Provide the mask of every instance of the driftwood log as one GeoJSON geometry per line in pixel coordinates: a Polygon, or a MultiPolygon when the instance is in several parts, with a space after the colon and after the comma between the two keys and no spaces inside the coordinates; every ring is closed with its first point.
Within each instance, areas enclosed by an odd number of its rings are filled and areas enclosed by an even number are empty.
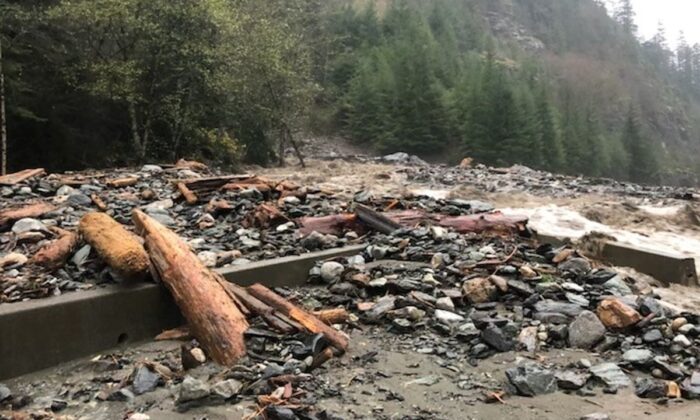
{"type": "Polygon", "coordinates": [[[221,276],[205,267],[182,239],[154,219],[139,210],[133,210],[133,221],[144,238],[153,265],[159,276],[172,295],[186,320],[193,335],[201,344],[211,358],[216,362],[226,366],[232,366],[247,353],[243,335],[248,327],[246,319],[229,295],[224,285],[225,281],[221,276]]]}
{"type": "Polygon", "coordinates": [[[23,206],[10,208],[0,211],[0,230],[7,228],[12,223],[23,218],[34,218],[39,217],[46,213],[53,211],[57,208],[53,205],[45,202],[33,202],[35,203],[30,203],[23,206]]]}
{"type": "Polygon", "coordinates": [[[57,228],[51,228],[58,237],[43,247],[31,258],[31,262],[36,265],[52,269],[57,269],[64,265],[79,243],[79,235],[75,232],[68,231],[57,228]]]}
{"type": "Polygon", "coordinates": [[[14,173],[0,176],[0,185],[14,185],[30,178],[44,174],[45,170],[42,168],[35,169],[27,169],[14,173]]]}
{"type": "Polygon", "coordinates": [[[80,221],[79,230],[86,242],[90,244],[107,264],[121,276],[130,281],[144,280],[147,276],[149,268],[148,255],[136,236],[130,232],[126,228],[104,213],[93,212],[85,215],[80,221]]]}

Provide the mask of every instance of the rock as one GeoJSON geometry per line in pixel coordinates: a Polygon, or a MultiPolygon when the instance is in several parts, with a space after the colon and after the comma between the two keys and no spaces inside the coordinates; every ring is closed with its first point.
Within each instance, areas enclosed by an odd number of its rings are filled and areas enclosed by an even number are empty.
{"type": "Polygon", "coordinates": [[[578,305],[584,308],[585,308],[589,307],[590,301],[582,296],[574,293],[568,292],[566,292],[565,295],[566,298],[570,303],[578,305]]]}
{"type": "Polygon", "coordinates": [[[663,335],[661,331],[658,329],[654,329],[647,331],[643,336],[643,341],[646,343],[654,343],[659,341],[663,339],[663,335]]]}
{"type": "Polygon", "coordinates": [[[157,165],[149,164],[145,164],[147,165],[142,166],[141,171],[142,172],[159,173],[163,171],[163,168],[157,165]]]}
{"type": "Polygon", "coordinates": [[[542,300],[544,301],[539,301],[533,306],[537,312],[554,313],[558,313],[566,315],[570,317],[575,317],[585,310],[580,306],[575,304],[560,302],[549,300],[542,300]]]}
{"type": "Polygon", "coordinates": [[[606,387],[623,388],[631,385],[631,381],[623,371],[614,363],[602,363],[591,367],[590,372],[593,376],[602,382],[606,387]]]}
{"type": "Polygon", "coordinates": [[[218,258],[218,254],[216,252],[210,251],[203,251],[199,253],[198,252],[197,256],[202,263],[207,267],[212,268],[212,267],[216,267],[218,258]]]}
{"type": "Polygon", "coordinates": [[[684,397],[690,399],[696,399],[700,398],[700,371],[695,371],[687,378],[681,383],[681,390],[684,397]]]}
{"type": "Polygon", "coordinates": [[[549,335],[552,339],[557,340],[566,340],[568,337],[568,326],[566,325],[552,325],[549,329],[549,335]]]}
{"type": "Polygon", "coordinates": [[[177,402],[181,403],[200,399],[208,396],[210,392],[209,386],[204,382],[190,376],[186,376],[180,386],[178,394],[177,402]]]}
{"type": "Polygon", "coordinates": [[[528,279],[532,279],[538,277],[538,273],[532,268],[528,265],[523,265],[519,268],[519,272],[524,278],[528,279]]]}
{"type": "Polygon", "coordinates": [[[490,326],[484,329],[481,334],[481,339],[487,344],[500,352],[506,352],[514,349],[515,345],[514,341],[504,333],[502,329],[494,325],[490,325],[490,326]]]}
{"type": "Polygon", "coordinates": [[[81,193],[75,193],[68,196],[67,203],[73,206],[78,207],[87,207],[92,205],[92,199],[86,195],[81,193]]]}
{"type": "Polygon", "coordinates": [[[19,220],[15,222],[12,228],[12,232],[19,235],[24,233],[31,232],[48,232],[46,225],[40,221],[36,219],[29,218],[25,218],[19,220]]]}
{"type": "Polygon", "coordinates": [[[673,331],[677,331],[683,326],[689,323],[687,319],[683,317],[679,317],[679,318],[674,319],[671,324],[671,327],[673,331]]]}
{"type": "Polygon", "coordinates": [[[685,376],[683,372],[669,363],[662,357],[655,357],[653,360],[653,366],[654,366],[662,371],[665,377],[672,379],[682,378],[685,376]]]}
{"type": "Polygon", "coordinates": [[[633,326],[641,320],[641,316],[638,312],[622,302],[621,300],[614,298],[606,299],[600,303],[597,309],[597,314],[600,320],[606,327],[614,329],[624,329],[633,326]]]}
{"type": "Polygon", "coordinates": [[[445,228],[437,226],[431,226],[430,229],[430,233],[433,239],[437,241],[441,241],[442,240],[446,237],[448,232],[445,228]]]}
{"type": "Polygon", "coordinates": [[[496,275],[493,275],[489,277],[489,281],[502,293],[504,293],[508,292],[508,281],[504,278],[500,276],[496,275]]]}
{"type": "Polygon", "coordinates": [[[662,398],[666,397],[666,386],[665,382],[652,379],[648,378],[639,378],[635,380],[635,394],[640,398],[662,398]]]}
{"type": "Polygon", "coordinates": [[[605,327],[594,313],[589,311],[584,311],[569,325],[568,332],[569,345],[576,348],[590,349],[596,345],[604,336],[606,332],[606,328],[605,327]]]}
{"type": "Polygon", "coordinates": [[[519,395],[531,397],[544,394],[552,393],[557,390],[557,381],[554,374],[550,371],[542,368],[533,363],[529,363],[512,368],[506,370],[506,375],[509,381],[513,386],[519,395]]]}
{"type": "Polygon", "coordinates": [[[646,316],[652,313],[659,315],[663,315],[665,312],[660,302],[656,299],[649,297],[644,297],[639,299],[639,311],[642,316],[646,316]]]}
{"type": "Polygon", "coordinates": [[[583,287],[575,283],[570,282],[566,282],[561,284],[561,287],[565,290],[576,293],[582,293],[586,290],[583,287]]]}
{"type": "Polygon", "coordinates": [[[439,309],[436,309],[434,314],[436,319],[440,322],[447,325],[462,322],[466,319],[462,316],[452,312],[439,309]]]}
{"type": "Polygon", "coordinates": [[[58,197],[68,196],[75,192],[76,190],[72,187],[68,185],[63,185],[57,190],[56,195],[58,197]]]}
{"type": "Polygon", "coordinates": [[[564,274],[570,274],[576,277],[581,277],[587,275],[591,270],[591,264],[585,259],[576,257],[574,258],[570,258],[562,263],[557,267],[559,271],[564,274]]]}
{"type": "Polygon", "coordinates": [[[438,298],[436,302],[436,307],[439,309],[445,310],[447,311],[454,312],[455,308],[454,304],[451,298],[447,297],[441,297],[443,298],[438,298]]]}
{"type": "Polygon", "coordinates": [[[337,262],[330,261],[324,262],[321,266],[321,278],[327,283],[333,283],[339,281],[341,277],[344,270],[344,266],[337,262]]]}
{"type": "Polygon", "coordinates": [[[216,395],[221,397],[226,400],[238,395],[244,385],[240,381],[233,379],[227,379],[229,380],[224,380],[217,383],[212,387],[211,392],[216,395]]]}
{"type": "Polygon", "coordinates": [[[293,410],[289,408],[275,405],[268,405],[265,410],[265,418],[271,420],[299,420],[299,417],[295,414],[293,410]]]}
{"type": "Polygon", "coordinates": [[[580,420],[610,420],[610,418],[608,414],[602,413],[593,413],[581,417],[580,420]]]}
{"type": "Polygon", "coordinates": [[[630,349],[624,353],[622,357],[624,361],[638,365],[645,365],[653,360],[654,355],[651,350],[645,349],[630,349]]]}
{"type": "Polygon", "coordinates": [[[522,329],[518,337],[518,341],[519,347],[523,348],[529,352],[535,352],[538,348],[538,328],[533,326],[534,327],[527,327],[522,329]]]}
{"type": "Polygon", "coordinates": [[[148,415],[143,413],[132,413],[125,419],[128,420],[149,420],[152,418],[148,415]]]}
{"type": "Polygon", "coordinates": [[[140,366],[136,371],[133,380],[132,385],[132,389],[135,395],[140,395],[149,392],[153,391],[158,385],[161,379],[160,375],[152,371],[146,366],[140,366]]]}
{"type": "Polygon", "coordinates": [[[12,397],[12,393],[10,389],[5,385],[1,383],[0,384],[0,402],[1,402],[8,399],[12,397]]]}
{"type": "Polygon", "coordinates": [[[463,295],[472,303],[482,303],[489,302],[495,299],[498,293],[498,290],[490,280],[485,278],[474,278],[464,282],[462,289],[463,295]]]}
{"type": "Polygon", "coordinates": [[[604,288],[614,295],[618,296],[622,296],[631,295],[633,292],[629,287],[624,281],[621,276],[617,275],[604,283],[603,286],[604,288]]]}
{"type": "Polygon", "coordinates": [[[567,390],[577,390],[583,387],[587,382],[590,377],[590,374],[568,370],[566,371],[560,371],[555,374],[557,380],[557,384],[559,388],[567,390]]]}
{"type": "Polygon", "coordinates": [[[691,346],[691,342],[685,335],[681,334],[678,335],[673,338],[673,342],[678,344],[683,347],[687,347],[691,346]]]}

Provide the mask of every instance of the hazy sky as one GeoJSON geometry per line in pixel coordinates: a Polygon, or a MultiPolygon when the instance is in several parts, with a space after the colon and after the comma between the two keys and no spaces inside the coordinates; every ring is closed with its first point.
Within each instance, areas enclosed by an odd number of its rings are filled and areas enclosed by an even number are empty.
{"type": "Polygon", "coordinates": [[[637,23],[639,27],[639,32],[643,39],[647,39],[651,37],[656,33],[659,21],[663,22],[666,29],[667,37],[671,45],[675,45],[679,37],[679,32],[684,30],[685,36],[689,43],[700,43],[700,26],[697,21],[700,17],[700,0],[632,0],[637,14],[637,23]]]}

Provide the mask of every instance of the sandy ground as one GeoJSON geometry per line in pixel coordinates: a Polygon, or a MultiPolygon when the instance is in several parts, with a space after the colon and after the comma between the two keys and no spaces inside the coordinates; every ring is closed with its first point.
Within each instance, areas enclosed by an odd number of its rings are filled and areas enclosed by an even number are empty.
{"type": "MultiPolygon", "coordinates": [[[[594,354],[569,350],[555,350],[540,352],[535,355],[523,353],[503,353],[482,362],[474,368],[464,360],[449,360],[449,369],[442,357],[417,353],[402,337],[384,332],[377,334],[355,331],[352,335],[352,346],[346,355],[315,372],[325,384],[324,388],[336,390],[337,396],[320,398],[316,407],[349,419],[402,419],[406,418],[491,420],[517,418],[521,420],[575,420],[585,415],[597,412],[607,413],[614,419],[658,419],[669,420],[696,419],[700,410],[700,401],[670,401],[666,406],[637,398],[631,389],[620,390],[616,395],[605,395],[600,388],[594,388],[596,395],[586,397],[560,392],[533,398],[507,397],[503,403],[488,404],[483,401],[483,393],[498,390],[505,381],[504,371],[523,358],[533,358],[541,362],[561,366],[586,358],[594,363],[601,359],[594,354]],[[438,382],[430,386],[410,382],[435,375],[438,382]],[[362,356],[377,351],[374,361],[364,363],[362,356]]],[[[254,402],[247,398],[237,404],[197,408],[181,413],[175,411],[170,389],[160,388],[153,392],[139,396],[131,403],[111,402],[71,405],[61,414],[72,414],[87,419],[120,419],[129,411],[143,411],[154,420],[181,419],[241,419],[254,408],[254,402]]],[[[86,359],[23,377],[8,383],[11,387],[29,389],[37,395],[54,396],[59,392],[95,378],[90,361],[86,359]]],[[[130,350],[130,356],[138,360],[153,358],[178,348],[178,342],[144,343],[130,350]]]]}

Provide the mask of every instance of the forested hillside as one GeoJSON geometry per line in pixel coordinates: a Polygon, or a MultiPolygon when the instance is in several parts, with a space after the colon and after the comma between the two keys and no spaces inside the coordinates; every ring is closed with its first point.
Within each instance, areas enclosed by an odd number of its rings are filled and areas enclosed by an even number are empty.
{"type": "Polygon", "coordinates": [[[0,34],[2,42],[10,169],[34,165],[58,169],[114,165],[187,156],[234,164],[242,160],[266,164],[275,161],[278,142],[295,131],[339,135],[382,152],[405,151],[453,163],[465,156],[493,165],[523,164],[555,171],[649,182],[696,183],[700,167],[700,47],[680,42],[677,51],[670,51],[663,29],[652,41],[641,43],[636,36],[633,8],[624,0],[611,12],[596,0],[307,0],[21,0],[0,0],[0,34]]]}

